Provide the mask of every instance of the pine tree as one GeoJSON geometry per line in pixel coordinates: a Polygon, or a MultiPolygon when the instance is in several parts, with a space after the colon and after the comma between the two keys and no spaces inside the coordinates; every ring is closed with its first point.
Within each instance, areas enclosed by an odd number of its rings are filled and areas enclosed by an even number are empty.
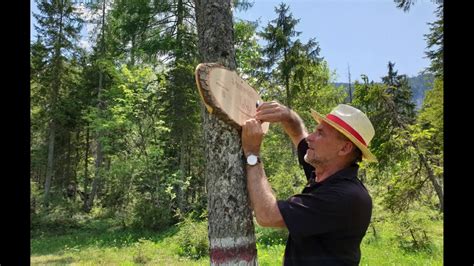
{"type": "Polygon", "coordinates": [[[400,211],[405,209],[416,200],[420,199],[422,194],[426,192],[427,179],[436,192],[441,210],[443,209],[443,194],[436,168],[430,161],[430,157],[422,142],[426,135],[415,123],[414,105],[411,101],[411,90],[407,85],[405,75],[397,75],[393,63],[389,62],[389,70],[387,76],[383,77],[384,84],[369,83],[366,76],[363,84],[355,83],[355,97],[353,103],[368,115],[374,126],[376,134],[371,142],[371,148],[379,161],[375,168],[376,172],[374,182],[382,181],[388,185],[388,191],[383,194],[384,201],[389,209],[393,211],[400,211]]]}
{"type": "Polygon", "coordinates": [[[427,70],[435,75],[435,77],[443,78],[444,60],[443,61],[444,55],[443,51],[444,49],[444,30],[443,7],[442,2],[437,8],[436,13],[437,19],[434,23],[429,23],[430,27],[430,33],[425,35],[428,44],[427,47],[429,50],[425,52],[427,56],[431,61],[430,66],[427,70]]]}
{"type": "Polygon", "coordinates": [[[388,73],[386,77],[382,77],[382,81],[387,87],[386,92],[392,96],[393,103],[395,104],[394,108],[395,108],[394,112],[396,113],[401,123],[411,124],[414,122],[415,116],[415,104],[412,100],[412,90],[409,85],[406,75],[398,75],[398,71],[394,70],[395,63],[389,62],[388,65],[388,73]]]}
{"type": "Polygon", "coordinates": [[[90,6],[92,11],[98,13],[95,30],[99,32],[96,36],[96,44],[93,48],[93,62],[97,71],[96,80],[92,80],[92,85],[96,91],[96,95],[95,108],[91,109],[95,116],[92,122],[93,136],[95,147],[95,167],[94,176],[92,181],[90,193],[87,190],[89,180],[85,178],[84,195],[83,211],[90,212],[94,204],[95,197],[96,197],[101,183],[104,179],[104,163],[107,159],[104,153],[105,143],[107,137],[107,133],[103,128],[102,124],[106,118],[107,100],[104,96],[111,83],[110,74],[111,69],[110,54],[107,49],[108,47],[108,34],[106,18],[107,14],[106,10],[107,4],[107,0],[102,0],[90,6]]]}
{"type": "Polygon", "coordinates": [[[57,134],[61,132],[58,127],[60,111],[60,103],[62,95],[67,88],[64,82],[68,73],[68,62],[77,50],[77,43],[80,30],[82,26],[82,20],[76,12],[72,2],[68,0],[54,0],[50,1],[36,1],[40,14],[34,14],[39,26],[34,26],[38,33],[38,37],[44,48],[45,63],[42,81],[44,88],[48,88],[49,105],[47,111],[49,119],[48,128],[48,154],[44,196],[44,202],[47,207],[49,201],[49,195],[53,179],[54,181],[56,165],[55,166],[56,153],[55,155],[57,134]]]}
{"type": "Polygon", "coordinates": [[[291,82],[301,80],[306,75],[305,70],[305,65],[312,64],[316,64],[322,60],[319,56],[320,49],[318,44],[313,37],[305,45],[298,39],[294,40],[294,38],[299,36],[301,32],[296,31],[295,28],[300,19],[294,19],[292,14],[289,11],[289,6],[283,3],[278,7],[274,9],[278,17],[270,22],[259,35],[268,42],[263,50],[263,54],[266,58],[264,59],[263,66],[267,69],[275,73],[277,80],[285,89],[286,96],[284,102],[290,109],[292,106],[292,95],[297,92],[293,92],[291,82]]]}

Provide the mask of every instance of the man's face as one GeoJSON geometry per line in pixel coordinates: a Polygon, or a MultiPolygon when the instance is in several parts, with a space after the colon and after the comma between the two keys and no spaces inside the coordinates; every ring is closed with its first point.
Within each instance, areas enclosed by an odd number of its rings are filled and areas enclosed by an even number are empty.
{"type": "Polygon", "coordinates": [[[339,132],[331,126],[322,120],[321,122],[316,128],[314,132],[309,135],[306,139],[309,147],[304,158],[306,162],[315,167],[319,165],[324,165],[328,162],[338,157],[338,153],[343,146],[345,141],[338,136],[339,132]]]}

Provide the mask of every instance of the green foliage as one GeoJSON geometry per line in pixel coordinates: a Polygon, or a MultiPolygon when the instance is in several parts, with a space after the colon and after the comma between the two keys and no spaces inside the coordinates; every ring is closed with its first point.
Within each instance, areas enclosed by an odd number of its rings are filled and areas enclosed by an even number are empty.
{"type": "Polygon", "coordinates": [[[277,198],[280,199],[285,200],[292,196],[301,192],[302,188],[306,183],[306,177],[303,170],[299,166],[294,164],[290,164],[290,165],[282,163],[276,170],[277,173],[268,177],[271,186],[275,193],[277,198]]]}
{"type": "Polygon", "coordinates": [[[37,19],[38,26],[35,26],[38,36],[44,43],[50,57],[53,60],[58,57],[65,57],[66,54],[58,54],[58,49],[63,49],[72,53],[68,55],[73,54],[77,44],[76,41],[81,30],[83,21],[77,12],[73,2],[68,0],[64,1],[44,1],[36,0],[37,7],[40,12],[32,15],[37,19]],[[63,19],[50,19],[53,18],[65,18],[63,19]]]}
{"type": "Polygon", "coordinates": [[[303,79],[311,73],[307,69],[316,65],[322,60],[319,56],[320,49],[318,44],[314,38],[309,40],[305,45],[298,39],[294,40],[293,38],[299,36],[302,32],[297,32],[295,28],[299,20],[293,18],[293,16],[289,11],[289,6],[283,3],[274,9],[278,17],[270,22],[259,35],[267,42],[262,51],[264,57],[262,65],[265,69],[271,71],[264,76],[274,80],[275,84],[275,89],[280,89],[283,97],[277,98],[289,107],[293,107],[293,99],[298,93],[298,86],[294,85],[303,83],[303,79]]]}
{"type": "Polygon", "coordinates": [[[305,71],[304,77],[299,82],[293,85],[297,88],[297,93],[293,99],[293,108],[301,117],[305,123],[307,129],[310,133],[316,125],[316,123],[311,115],[310,109],[314,109],[322,114],[328,114],[334,107],[343,102],[347,95],[347,94],[342,87],[337,88],[331,85],[331,76],[327,62],[323,61],[315,65],[308,66],[305,71]]]}
{"type": "Polygon", "coordinates": [[[414,119],[414,105],[411,101],[411,93],[403,75],[397,75],[393,68],[393,64],[390,61],[388,65],[389,70],[387,76],[383,78],[384,84],[369,83],[367,77],[363,77],[365,82],[361,84],[357,82],[354,85],[354,99],[352,104],[365,112],[370,119],[375,129],[375,135],[370,144],[371,149],[378,159],[377,167],[382,170],[394,163],[397,163],[406,157],[404,153],[406,150],[405,146],[397,145],[396,138],[407,138],[402,132],[407,124],[413,123],[414,119]]]}
{"type": "Polygon", "coordinates": [[[208,235],[207,220],[198,222],[193,221],[190,217],[186,217],[182,222],[178,223],[179,231],[173,238],[179,244],[178,253],[181,257],[182,256],[196,260],[209,255],[209,244],[208,235]]]}
{"type": "Polygon", "coordinates": [[[152,259],[146,254],[149,253],[144,250],[147,248],[153,248],[153,242],[149,240],[141,238],[134,244],[136,248],[136,251],[135,251],[133,256],[133,260],[135,263],[144,264],[150,261],[152,259]]]}
{"type": "Polygon", "coordinates": [[[438,5],[437,9],[435,12],[438,19],[435,22],[429,23],[430,27],[430,33],[424,35],[427,41],[427,47],[428,51],[424,52],[431,61],[430,67],[427,70],[432,73],[437,77],[442,79],[444,75],[444,20],[443,15],[444,5],[442,1],[438,5]]]}
{"type": "Polygon", "coordinates": [[[260,47],[257,41],[256,30],[257,26],[258,26],[257,22],[253,22],[249,21],[239,20],[234,23],[235,52],[236,54],[237,71],[246,78],[251,79],[247,82],[257,82],[254,80],[258,74],[258,68],[261,64],[262,54],[260,47]]]}
{"type": "Polygon", "coordinates": [[[412,252],[423,251],[430,253],[434,253],[434,245],[429,224],[431,217],[436,217],[436,214],[428,210],[421,211],[403,212],[395,216],[395,222],[399,231],[395,234],[395,238],[399,244],[400,248],[403,250],[412,252]]]}
{"type": "Polygon", "coordinates": [[[116,217],[120,219],[123,225],[138,228],[144,228],[158,230],[162,230],[173,224],[176,220],[173,213],[172,203],[174,195],[171,189],[172,178],[165,178],[158,180],[149,174],[157,174],[162,175],[164,170],[157,167],[150,169],[148,165],[143,165],[143,169],[137,169],[132,173],[132,179],[125,179],[126,183],[122,186],[124,188],[122,202],[119,201],[116,213],[116,217]],[[128,184],[129,181],[132,185],[128,184]]]}
{"type": "Polygon", "coordinates": [[[161,230],[170,226],[173,222],[172,211],[170,208],[170,198],[165,198],[161,195],[159,196],[152,193],[146,193],[140,197],[136,199],[136,203],[133,210],[134,218],[132,225],[135,227],[144,228],[151,228],[157,230],[161,230]]]}
{"type": "MultiPolygon", "coordinates": [[[[385,206],[392,211],[406,210],[417,201],[422,201],[433,207],[432,195],[435,193],[438,198],[440,209],[442,209],[443,195],[440,180],[440,173],[442,173],[442,166],[438,163],[440,159],[439,152],[440,143],[433,143],[431,139],[437,130],[433,128],[427,122],[422,126],[417,121],[413,103],[411,99],[411,90],[404,75],[398,75],[394,68],[394,63],[388,62],[388,75],[382,79],[384,84],[369,83],[367,77],[363,77],[364,83],[359,85],[356,81],[353,104],[368,115],[375,129],[375,135],[369,146],[380,162],[373,166],[376,170],[369,178],[370,182],[387,187],[387,191],[381,195],[384,199],[385,206]]],[[[442,108],[437,107],[436,115],[442,117],[442,108]]],[[[431,96],[427,92],[428,101],[431,96]]],[[[423,109],[421,113],[427,113],[423,109]]]]}
{"type": "Polygon", "coordinates": [[[434,81],[433,89],[426,92],[425,101],[424,99],[423,105],[418,117],[418,124],[424,129],[432,129],[433,133],[433,138],[429,141],[435,141],[437,145],[433,145],[433,148],[437,148],[443,151],[443,146],[438,146],[443,143],[444,136],[443,131],[444,133],[444,88],[443,79],[437,78],[434,81]]]}
{"type": "Polygon", "coordinates": [[[277,245],[285,245],[288,237],[288,231],[286,228],[282,229],[268,228],[257,226],[256,227],[255,233],[257,245],[264,246],[268,246],[266,247],[277,245]]]}
{"type": "Polygon", "coordinates": [[[50,232],[62,233],[70,229],[75,228],[79,228],[80,224],[78,219],[75,214],[77,214],[80,208],[80,204],[63,203],[58,203],[61,199],[53,195],[51,199],[52,204],[56,206],[47,212],[41,211],[36,214],[31,215],[31,222],[30,227],[33,232],[49,231],[50,232]]]}

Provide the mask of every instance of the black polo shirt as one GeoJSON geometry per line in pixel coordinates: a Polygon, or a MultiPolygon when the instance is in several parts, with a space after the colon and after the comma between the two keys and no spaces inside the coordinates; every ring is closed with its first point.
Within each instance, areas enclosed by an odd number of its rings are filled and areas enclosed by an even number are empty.
{"type": "Polygon", "coordinates": [[[284,265],[357,265],[360,261],[360,243],[366,232],[371,218],[372,200],[365,187],[357,177],[358,166],[354,165],[341,170],[320,182],[315,182],[315,175],[314,168],[303,160],[308,148],[307,143],[304,138],[298,145],[298,155],[299,163],[303,166],[308,182],[301,194],[294,195],[285,201],[278,201],[278,206],[289,231],[289,235],[286,246],[284,258],[284,265]]]}

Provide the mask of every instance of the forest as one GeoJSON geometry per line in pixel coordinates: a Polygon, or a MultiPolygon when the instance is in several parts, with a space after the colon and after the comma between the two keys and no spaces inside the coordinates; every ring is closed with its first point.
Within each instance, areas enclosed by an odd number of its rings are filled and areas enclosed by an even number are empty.
{"type": "MultiPolygon", "coordinates": [[[[209,265],[209,224],[213,210],[208,208],[210,198],[216,196],[208,177],[209,152],[209,119],[198,92],[194,75],[195,66],[211,57],[203,52],[209,44],[201,30],[205,24],[204,0],[101,0],[95,1],[35,0],[40,13],[35,13],[37,35],[30,43],[30,202],[31,264],[209,265]],[[90,49],[85,49],[80,37],[83,27],[91,27],[90,49]]],[[[363,265],[443,265],[443,138],[443,0],[437,0],[436,19],[424,37],[430,65],[424,72],[431,77],[419,108],[413,100],[413,91],[406,75],[398,72],[395,61],[379,67],[386,69],[386,75],[380,81],[364,75],[348,86],[336,86],[332,72],[324,58],[316,36],[304,43],[299,37],[298,19],[291,14],[291,1],[274,6],[274,19],[257,31],[259,23],[229,16],[233,37],[229,43],[233,56],[229,65],[255,89],[265,101],[276,100],[296,111],[304,121],[308,131],[316,127],[308,109],[317,107],[320,113],[328,113],[339,103],[350,104],[365,112],[373,123],[376,133],[370,147],[379,163],[360,163],[359,177],[370,191],[374,204],[371,222],[361,248],[363,265]]],[[[306,181],[291,142],[279,124],[271,124],[262,146],[262,157],[267,175],[277,199],[286,199],[302,190],[306,181]]],[[[281,265],[288,230],[262,228],[254,222],[259,265],[281,265]]],[[[252,7],[252,2],[220,0],[211,4],[217,8],[227,5],[243,12],[252,7]]],[[[416,0],[393,0],[393,8],[408,13],[416,0]]]]}

